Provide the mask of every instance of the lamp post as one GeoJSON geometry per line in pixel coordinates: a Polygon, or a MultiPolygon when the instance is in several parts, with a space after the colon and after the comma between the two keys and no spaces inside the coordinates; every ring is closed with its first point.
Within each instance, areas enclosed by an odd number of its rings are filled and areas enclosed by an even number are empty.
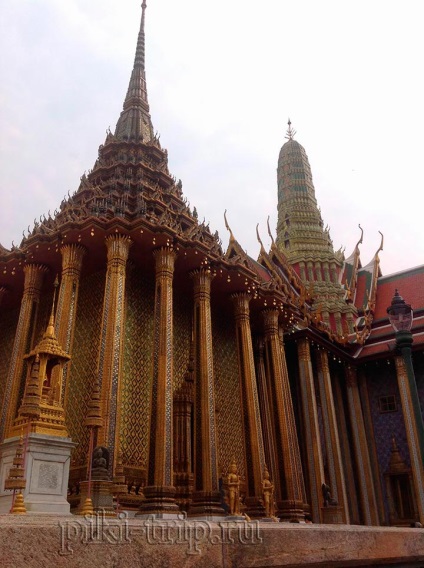
{"type": "Polygon", "coordinates": [[[396,288],[391,304],[387,309],[390,322],[395,332],[396,346],[399,353],[395,360],[396,364],[397,376],[408,443],[419,514],[421,523],[424,523],[424,427],[412,361],[411,348],[413,341],[411,330],[413,319],[413,311],[410,305],[405,302],[396,288]]]}

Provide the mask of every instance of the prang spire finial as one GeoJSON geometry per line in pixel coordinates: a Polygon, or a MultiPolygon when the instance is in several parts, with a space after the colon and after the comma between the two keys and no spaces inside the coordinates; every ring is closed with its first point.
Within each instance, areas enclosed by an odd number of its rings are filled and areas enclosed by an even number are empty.
{"type": "Polygon", "coordinates": [[[296,132],[292,127],[290,117],[288,120],[288,127],[285,138],[289,140],[293,140],[294,136],[295,136],[296,132]]]}
{"type": "Polygon", "coordinates": [[[154,133],[149,110],[147,91],[145,68],[145,13],[147,5],[145,0],[143,0],[142,6],[142,13],[133,68],[122,112],[116,126],[115,137],[121,140],[148,142],[154,140],[154,133]]]}
{"type": "Polygon", "coordinates": [[[136,54],[135,57],[134,66],[139,65],[144,71],[145,67],[145,11],[147,7],[147,2],[144,0],[141,5],[142,11],[140,27],[137,44],[136,54]]]}

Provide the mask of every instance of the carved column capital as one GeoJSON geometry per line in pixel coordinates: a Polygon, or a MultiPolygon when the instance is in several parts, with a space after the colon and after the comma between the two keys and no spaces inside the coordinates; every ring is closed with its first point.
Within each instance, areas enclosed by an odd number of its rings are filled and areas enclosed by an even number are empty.
{"type": "Polygon", "coordinates": [[[310,345],[308,339],[304,337],[305,338],[300,338],[297,343],[297,347],[299,360],[303,361],[304,362],[309,362],[311,359],[310,345]]]}
{"type": "Polygon", "coordinates": [[[323,373],[329,373],[329,365],[328,352],[323,349],[319,349],[317,352],[317,358],[321,369],[323,373]]]}
{"type": "Polygon", "coordinates": [[[130,237],[122,234],[116,233],[117,234],[112,234],[106,237],[105,241],[107,248],[107,253],[108,263],[119,262],[125,265],[128,258],[130,246],[132,245],[132,241],[130,237]]]}
{"type": "Polygon", "coordinates": [[[78,278],[81,272],[82,264],[83,257],[86,251],[85,247],[79,244],[75,243],[68,243],[64,245],[60,249],[62,256],[62,277],[68,274],[74,276],[78,278]]]}
{"type": "Polygon", "coordinates": [[[174,271],[175,263],[177,256],[177,252],[173,248],[169,247],[161,247],[153,251],[153,255],[155,259],[155,263],[156,275],[159,277],[167,277],[172,279],[174,271]]]}
{"type": "Polygon", "coordinates": [[[265,334],[278,334],[278,328],[279,310],[275,308],[269,308],[262,311],[264,323],[264,328],[265,334]]]}
{"type": "Polygon", "coordinates": [[[211,271],[209,267],[205,268],[201,268],[193,270],[189,274],[193,280],[194,284],[194,299],[196,300],[201,298],[210,298],[211,284],[212,280],[215,276],[211,271]]]}
{"type": "Polygon", "coordinates": [[[48,267],[42,264],[29,263],[25,265],[23,269],[25,274],[24,289],[24,295],[38,295],[41,290],[42,285],[45,273],[49,271],[48,267]]]}
{"type": "Polygon", "coordinates": [[[245,320],[249,320],[249,305],[252,298],[251,294],[243,292],[239,292],[231,295],[231,299],[233,300],[235,317],[236,321],[245,320]]]}

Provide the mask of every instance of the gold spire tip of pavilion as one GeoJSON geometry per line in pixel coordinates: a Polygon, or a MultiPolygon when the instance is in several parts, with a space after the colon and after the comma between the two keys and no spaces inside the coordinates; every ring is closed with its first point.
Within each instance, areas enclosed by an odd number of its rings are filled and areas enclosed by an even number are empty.
{"type": "Polygon", "coordinates": [[[289,140],[293,140],[294,137],[296,133],[296,131],[292,128],[291,123],[292,125],[290,118],[288,120],[288,126],[285,138],[289,140]]]}

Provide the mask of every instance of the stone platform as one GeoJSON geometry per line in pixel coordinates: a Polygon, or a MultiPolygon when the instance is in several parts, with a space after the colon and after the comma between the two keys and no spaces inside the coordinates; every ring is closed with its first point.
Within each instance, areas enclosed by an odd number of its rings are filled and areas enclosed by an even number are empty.
{"type": "Polygon", "coordinates": [[[424,568],[424,529],[374,528],[358,526],[267,523],[184,521],[161,521],[128,519],[124,516],[120,519],[98,516],[87,519],[71,516],[28,515],[24,516],[0,515],[0,548],[2,568],[75,568],[137,568],[141,567],[164,568],[194,567],[199,568],[238,568],[297,567],[302,566],[326,568],[360,566],[364,567],[381,566],[396,568],[424,568]]]}

